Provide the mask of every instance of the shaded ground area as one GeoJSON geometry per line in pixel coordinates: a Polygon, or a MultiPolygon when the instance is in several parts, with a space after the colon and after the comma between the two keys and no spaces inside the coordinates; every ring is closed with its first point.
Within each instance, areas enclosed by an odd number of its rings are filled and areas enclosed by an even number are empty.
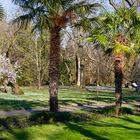
{"type": "Polygon", "coordinates": [[[5,111],[12,110],[25,110],[35,108],[44,108],[46,107],[48,103],[46,102],[41,101],[43,102],[40,101],[42,100],[30,101],[27,99],[28,100],[24,100],[18,99],[20,100],[15,100],[11,99],[13,100],[9,99],[0,99],[0,110],[7,110],[5,111]]]}
{"type": "MultiPolygon", "coordinates": [[[[99,109],[108,107],[112,107],[114,106],[114,102],[113,104],[105,103],[107,104],[98,104],[90,105],[74,106],[60,106],[60,111],[67,111],[82,110],[86,110],[90,109],[91,112],[91,110],[93,111],[95,109],[99,109]]],[[[11,116],[22,115],[31,114],[35,112],[48,111],[49,111],[49,108],[37,108],[39,109],[34,109],[18,110],[4,111],[0,111],[0,116],[11,116]]],[[[140,110],[137,109],[140,107],[140,102],[133,102],[131,103],[127,103],[123,104],[123,107],[136,107],[138,113],[139,110],[140,112],[140,110]]]]}
{"type": "MultiPolygon", "coordinates": [[[[22,110],[44,108],[48,108],[48,99],[49,97],[47,88],[43,88],[40,90],[39,90],[32,88],[23,88],[25,95],[18,96],[9,94],[0,93],[0,109],[1,111],[8,110],[22,110]]],[[[92,106],[109,104],[113,104],[115,101],[114,92],[112,91],[99,91],[98,96],[98,98],[95,91],[91,91],[81,90],[74,88],[76,89],[60,89],[59,94],[59,103],[60,105],[65,107],[68,106],[92,106]]],[[[123,98],[123,102],[125,103],[140,102],[140,94],[132,91],[133,90],[124,90],[123,98]]]]}
{"type": "Polygon", "coordinates": [[[108,118],[94,119],[86,121],[86,120],[80,122],[80,121],[74,122],[76,121],[70,121],[64,122],[62,123],[58,122],[54,124],[41,125],[37,125],[30,127],[18,129],[10,129],[5,128],[4,130],[0,130],[0,138],[3,140],[32,140],[30,139],[37,140],[76,140],[74,139],[81,140],[121,140],[119,139],[126,140],[139,140],[140,138],[140,116],[136,116],[133,115],[129,116],[123,116],[118,118],[112,117],[113,118],[108,117],[108,118]]]}

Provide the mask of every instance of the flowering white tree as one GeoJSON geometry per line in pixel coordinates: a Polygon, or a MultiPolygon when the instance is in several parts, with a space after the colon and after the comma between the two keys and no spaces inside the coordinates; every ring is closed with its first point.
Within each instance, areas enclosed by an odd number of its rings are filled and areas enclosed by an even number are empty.
{"type": "Polygon", "coordinates": [[[5,78],[9,84],[9,82],[15,84],[16,82],[17,77],[19,77],[18,72],[19,74],[19,66],[17,62],[14,64],[11,63],[9,58],[6,57],[6,54],[4,54],[2,55],[1,53],[0,58],[0,77],[1,83],[5,78]]]}
{"type": "Polygon", "coordinates": [[[20,87],[16,84],[16,80],[19,76],[20,67],[17,62],[14,64],[12,64],[10,60],[6,55],[7,54],[3,54],[3,56],[1,53],[0,58],[0,84],[4,86],[4,90],[1,90],[7,93],[7,85],[9,84],[11,86],[13,94],[15,94],[20,95],[25,93],[19,88],[20,87]]]}

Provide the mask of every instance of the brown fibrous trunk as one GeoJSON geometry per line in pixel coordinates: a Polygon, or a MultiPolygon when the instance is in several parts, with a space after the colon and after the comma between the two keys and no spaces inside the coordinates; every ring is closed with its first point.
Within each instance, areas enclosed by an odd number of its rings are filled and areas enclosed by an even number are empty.
{"type": "Polygon", "coordinates": [[[123,74],[123,54],[116,54],[115,57],[115,62],[114,66],[115,74],[115,89],[116,103],[116,115],[120,115],[121,111],[122,99],[122,88],[123,74]]]}
{"type": "Polygon", "coordinates": [[[51,39],[50,44],[50,48],[49,65],[49,91],[50,97],[49,101],[50,111],[55,112],[57,112],[59,108],[58,107],[58,92],[59,76],[59,67],[60,51],[60,27],[56,26],[54,26],[54,27],[50,29],[50,33],[51,39]]]}

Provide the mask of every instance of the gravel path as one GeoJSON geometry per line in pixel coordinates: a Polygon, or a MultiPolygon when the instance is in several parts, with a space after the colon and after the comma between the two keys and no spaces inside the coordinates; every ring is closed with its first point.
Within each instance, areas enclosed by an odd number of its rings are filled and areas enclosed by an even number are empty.
{"type": "MultiPolygon", "coordinates": [[[[36,109],[22,110],[18,110],[4,111],[0,111],[0,116],[10,116],[23,115],[30,114],[34,112],[46,111],[50,111],[49,110],[48,108],[38,108],[40,109],[36,109]]],[[[91,105],[75,106],[62,106],[60,107],[60,111],[71,111],[85,109],[89,109],[87,108],[91,109],[94,108],[92,109],[97,108],[103,108],[107,106],[111,106],[115,104],[94,104],[96,105],[91,105]]],[[[123,107],[126,106],[134,106],[132,105],[140,106],[140,102],[132,102],[128,103],[123,103],[123,107]]]]}

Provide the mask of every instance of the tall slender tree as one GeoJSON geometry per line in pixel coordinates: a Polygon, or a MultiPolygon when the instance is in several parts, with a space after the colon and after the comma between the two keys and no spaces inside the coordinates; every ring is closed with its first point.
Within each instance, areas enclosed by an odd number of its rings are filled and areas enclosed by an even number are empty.
{"type": "Polygon", "coordinates": [[[58,111],[58,94],[59,74],[59,67],[60,47],[60,33],[61,29],[65,27],[67,24],[67,22],[73,23],[73,21],[78,15],[83,16],[83,15],[87,15],[93,11],[95,6],[97,6],[97,4],[88,3],[85,1],[80,2],[75,0],[25,0],[13,0],[13,2],[17,5],[18,5],[26,11],[26,14],[19,17],[16,20],[20,26],[25,27],[31,21],[33,21],[35,26],[34,25],[34,29],[38,29],[40,30],[45,29],[49,29],[50,35],[50,47],[49,68],[49,88],[50,98],[49,102],[50,106],[50,111],[58,111]]]}

